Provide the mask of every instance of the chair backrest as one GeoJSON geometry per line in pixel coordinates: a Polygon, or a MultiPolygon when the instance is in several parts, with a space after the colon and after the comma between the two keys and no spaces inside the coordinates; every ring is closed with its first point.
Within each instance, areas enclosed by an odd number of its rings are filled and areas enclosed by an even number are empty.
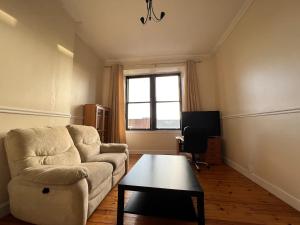
{"type": "Polygon", "coordinates": [[[77,147],[78,151],[79,151],[82,162],[86,162],[92,156],[96,155],[100,153],[100,148],[101,142],[100,137],[98,132],[95,128],[91,126],[77,125],[69,125],[67,127],[76,147],[77,147]]]}
{"type": "Polygon", "coordinates": [[[68,131],[65,127],[48,127],[44,128],[20,129],[10,130],[5,137],[5,145],[10,171],[12,177],[16,176],[23,172],[24,169],[31,167],[38,167],[42,165],[76,165],[81,163],[79,152],[76,148],[68,131]]]}
{"type": "Polygon", "coordinates": [[[207,149],[208,137],[204,129],[200,129],[196,128],[186,127],[184,130],[183,135],[184,133],[184,150],[185,152],[198,153],[202,153],[206,152],[207,149]]]}

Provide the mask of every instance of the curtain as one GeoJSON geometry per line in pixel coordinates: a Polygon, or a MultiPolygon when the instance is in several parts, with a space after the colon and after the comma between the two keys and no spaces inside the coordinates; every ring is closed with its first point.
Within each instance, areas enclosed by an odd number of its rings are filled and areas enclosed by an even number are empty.
{"type": "Polygon", "coordinates": [[[109,97],[109,103],[111,111],[111,142],[116,143],[126,143],[125,126],[125,111],[124,88],[124,83],[123,66],[119,65],[113,65],[111,71],[111,85],[109,97]]]}
{"type": "Polygon", "coordinates": [[[187,61],[186,66],[186,73],[184,77],[184,111],[200,111],[201,109],[201,104],[199,92],[199,86],[197,74],[197,67],[196,62],[192,61],[187,61]]]}

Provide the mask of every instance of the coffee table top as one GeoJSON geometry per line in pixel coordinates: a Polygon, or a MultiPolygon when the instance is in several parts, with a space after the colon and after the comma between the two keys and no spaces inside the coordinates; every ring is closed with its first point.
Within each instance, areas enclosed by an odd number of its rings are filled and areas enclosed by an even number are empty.
{"type": "Polygon", "coordinates": [[[121,181],[118,185],[125,188],[125,189],[139,191],[145,191],[151,189],[182,191],[191,193],[196,194],[203,193],[203,190],[194,174],[194,173],[185,156],[171,155],[150,155],[145,154],[141,158],[121,181]]]}

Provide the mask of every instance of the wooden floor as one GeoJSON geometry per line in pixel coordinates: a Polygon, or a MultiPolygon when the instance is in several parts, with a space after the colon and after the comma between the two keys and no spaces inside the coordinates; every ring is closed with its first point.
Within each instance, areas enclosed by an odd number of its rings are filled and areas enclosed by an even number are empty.
{"type": "MultiPolygon", "coordinates": [[[[204,168],[199,172],[195,172],[205,191],[205,203],[206,225],[300,225],[300,212],[293,209],[286,204],[251,181],[226,165],[215,166],[208,170],[204,168]]],[[[87,225],[116,225],[117,196],[117,188],[115,187],[103,201],[88,221],[87,225]]],[[[178,221],[125,214],[124,224],[129,225],[187,225],[198,224],[192,222],[178,221]]],[[[9,224],[7,225],[27,224],[16,219],[10,215],[0,220],[0,225],[9,224]]],[[[131,157],[131,167],[141,157],[133,154],[131,157]]],[[[125,198],[128,199],[131,193],[126,193],[125,198]]]]}

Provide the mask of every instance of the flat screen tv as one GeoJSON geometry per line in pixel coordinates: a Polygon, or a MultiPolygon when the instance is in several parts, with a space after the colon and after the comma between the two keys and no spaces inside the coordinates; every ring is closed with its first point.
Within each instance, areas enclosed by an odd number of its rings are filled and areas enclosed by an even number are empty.
{"type": "Polygon", "coordinates": [[[218,111],[196,111],[194,112],[182,112],[182,125],[181,123],[182,135],[183,133],[183,129],[187,126],[194,128],[205,129],[206,132],[208,136],[219,136],[221,135],[220,126],[220,112],[218,111]]]}

